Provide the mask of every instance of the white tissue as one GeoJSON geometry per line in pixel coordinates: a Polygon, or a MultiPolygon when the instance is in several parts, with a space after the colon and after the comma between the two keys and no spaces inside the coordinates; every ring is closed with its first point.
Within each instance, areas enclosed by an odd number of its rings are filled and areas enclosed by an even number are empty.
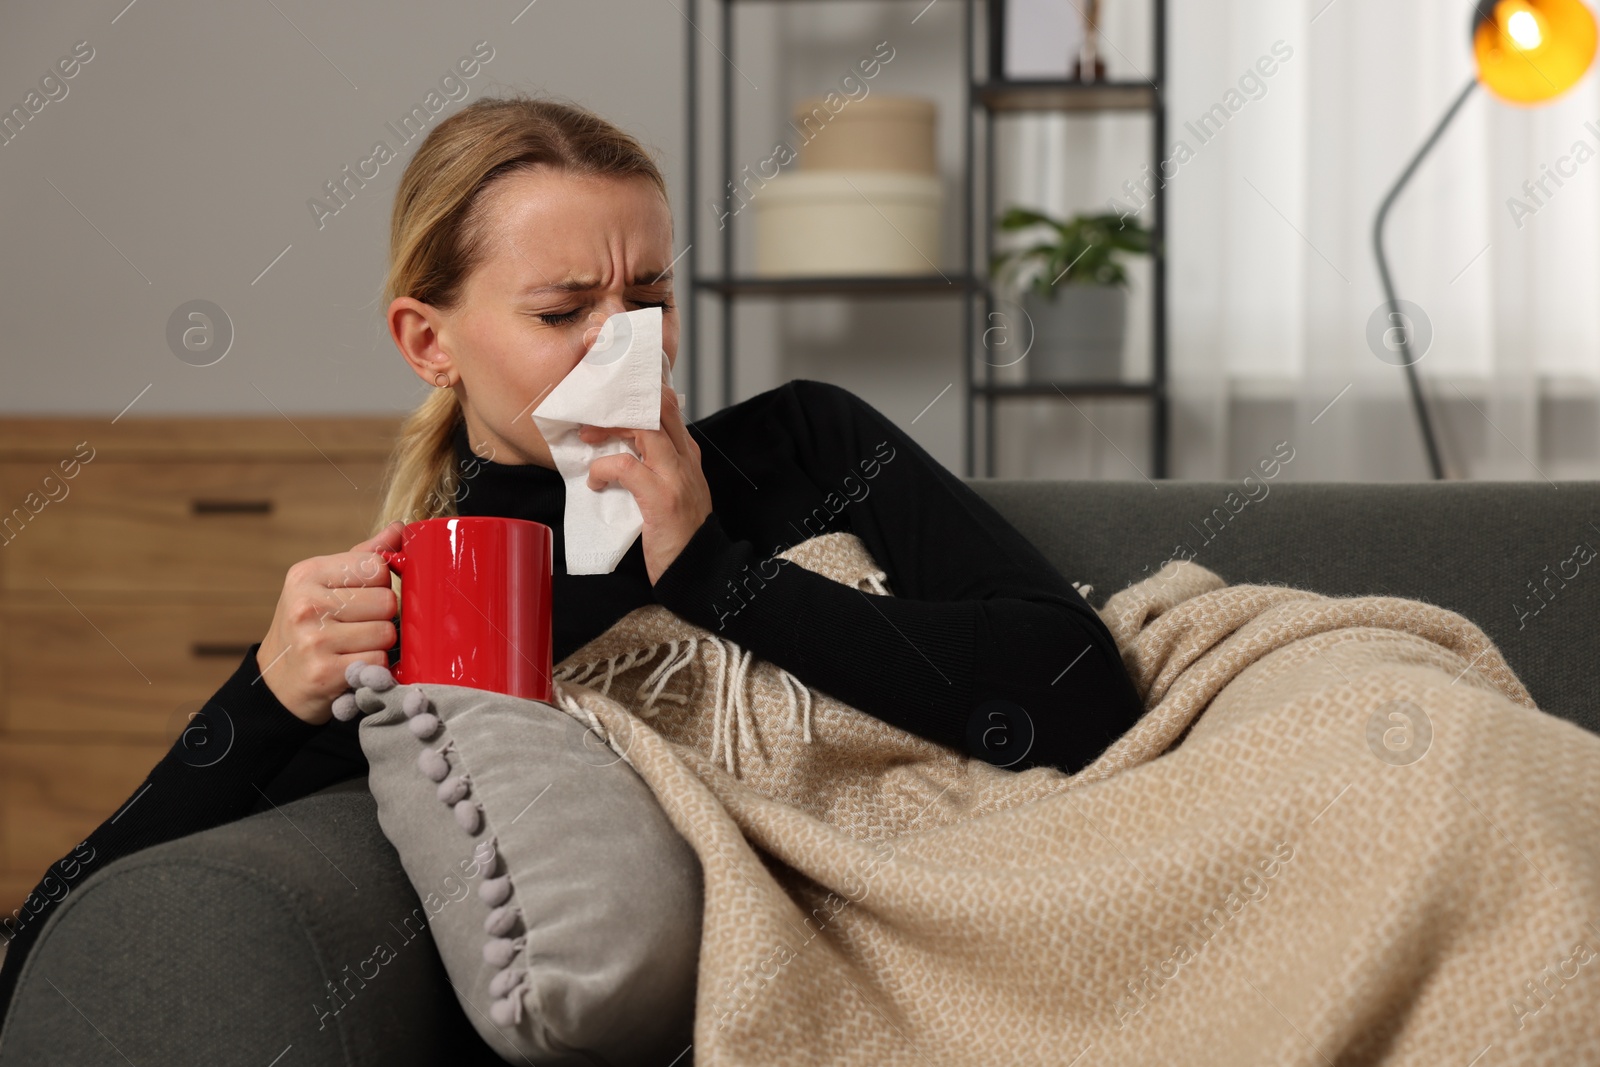
{"type": "Polygon", "coordinates": [[[663,382],[671,387],[671,367],[661,344],[661,308],[647,308],[609,316],[586,355],[530,414],[550,448],[554,462],[565,483],[564,537],[566,570],[570,575],[611,573],[642,531],[642,514],[630,491],[613,481],[597,492],[587,486],[589,467],[595,459],[625,451],[639,459],[639,454],[628,442],[613,436],[594,446],[580,439],[579,425],[660,430],[660,408],[663,382]]]}

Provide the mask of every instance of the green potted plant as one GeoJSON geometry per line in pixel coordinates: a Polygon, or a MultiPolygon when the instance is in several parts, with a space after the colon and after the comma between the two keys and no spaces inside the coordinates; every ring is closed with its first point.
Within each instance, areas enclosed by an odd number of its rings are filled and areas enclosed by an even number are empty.
{"type": "Polygon", "coordinates": [[[991,277],[1005,286],[1026,286],[1020,304],[1032,325],[1027,377],[1036,381],[1071,380],[1111,381],[1119,379],[1126,328],[1128,280],[1123,261],[1127,255],[1147,254],[1152,248],[1152,233],[1136,220],[1114,213],[1080,213],[1062,221],[1039,211],[1012,206],[996,222],[1003,233],[1040,231],[1040,239],[1028,246],[998,252],[990,262],[991,277]]]}

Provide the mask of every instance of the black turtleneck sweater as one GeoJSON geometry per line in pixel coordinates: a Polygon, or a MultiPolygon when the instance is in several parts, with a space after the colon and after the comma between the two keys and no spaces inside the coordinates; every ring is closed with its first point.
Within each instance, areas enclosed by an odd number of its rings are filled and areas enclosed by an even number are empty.
{"type": "MultiPolygon", "coordinates": [[[[1066,579],[985,501],[876,409],[839,386],[798,379],[692,423],[714,509],[652,588],[639,538],[609,575],[568,575],[563,541],[564,481],[555,469],[479,460],[460,421],[452,442],[459,475],[457,513],[525,518],[549,525],[554,533],[553,654],[557,664],[638,606],[656,603],[788,670],[807,685],[912,733],[1015,769],[1048,764],[1070,772],[1083,767],[1135,722],[1142,709],[1106,626],[1066,579]],[[832,531],[853,531],[885,572],[891,597],[872,596],[771,556],[805,539],[832,531]]],[[[287,711],[258,677],[256,644],[205,707],[212,733],[230,727],[234,738],[225,758],[209,765],[180,739],[123,806],[50,871],[2,936],[12,941],[0,973],[0,1014],[8,1005],[23,958],[58,900],[89,873],[126,854],[282,804],[367,770],[355,722],[311,726],[287,711]]]]}

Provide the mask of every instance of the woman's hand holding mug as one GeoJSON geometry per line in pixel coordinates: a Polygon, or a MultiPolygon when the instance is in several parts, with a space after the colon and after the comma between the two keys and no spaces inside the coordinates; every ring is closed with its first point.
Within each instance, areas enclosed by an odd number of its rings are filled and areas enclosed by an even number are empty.
{"type": "Polygon", "coordinates": [[[332,718],[332,701],[349,688],[344,672],[351,662],[385,666],[398,634],[392,621],[399,607],[390,583],[390,570],[379,550],[399,550],[403,525],[397,520],[380,533],[345,552],[302,560],[289,568],[272,623],[256,654],[263,681],[286,709],[311,725],[323,725],[332,718]]]}

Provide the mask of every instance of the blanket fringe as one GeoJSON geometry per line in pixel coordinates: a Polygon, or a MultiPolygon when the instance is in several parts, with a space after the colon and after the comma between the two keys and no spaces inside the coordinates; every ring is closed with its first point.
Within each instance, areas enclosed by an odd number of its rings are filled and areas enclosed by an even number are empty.
{"type": "MultiPolygon", "coordinates": [[[[714,670],[713,717],[710,747],[713,760],[720,754],[728,772],[737,776],[737,754],[754,746],[759,739],[748,695],[749,671],[755,655],[734,642],[707,633],[663,642],[587,663],[566,663],[553,672],[556,683],[587,684],[609,697],[612,682],[621,673],[651,661],[659,651],[666,650],[659,663],[635,689],[635,696],[641,698],[636,713],[646,720],[659,713],[658,700],[687,705],[689,696],[664,691],[666,685],[681,669],[696,660],[702,647],[709,644],[717,651],[717,664],[714,670]]],[[[808,687],[789,671],[778,668],[778,680],[784,689],[789,722],[807,744],[814,742],[811,726],[812,694],[808,687]]],[[[608,736],[595,717],[559,684],[554,687],[561,708],[583,721],[587,721],[602,739],[608,736]]],[[[878,595],[889,595],[886,572],[879,570],[866,574],[853,587],[878,595]]],[[[608,739],[608,743],[626,761],[627,755],[608,739]]]]}
{"type": "Polygon", "coordinates": [[[625,747],[621,747],[590,710],[582,705],[565,687],[558,679],[552,686],[556,704],[569,715],[581,722],[586,722],[591,730],[613,750],[625,762],[637,772],[637,767],[629,757],[625,747]]]}

